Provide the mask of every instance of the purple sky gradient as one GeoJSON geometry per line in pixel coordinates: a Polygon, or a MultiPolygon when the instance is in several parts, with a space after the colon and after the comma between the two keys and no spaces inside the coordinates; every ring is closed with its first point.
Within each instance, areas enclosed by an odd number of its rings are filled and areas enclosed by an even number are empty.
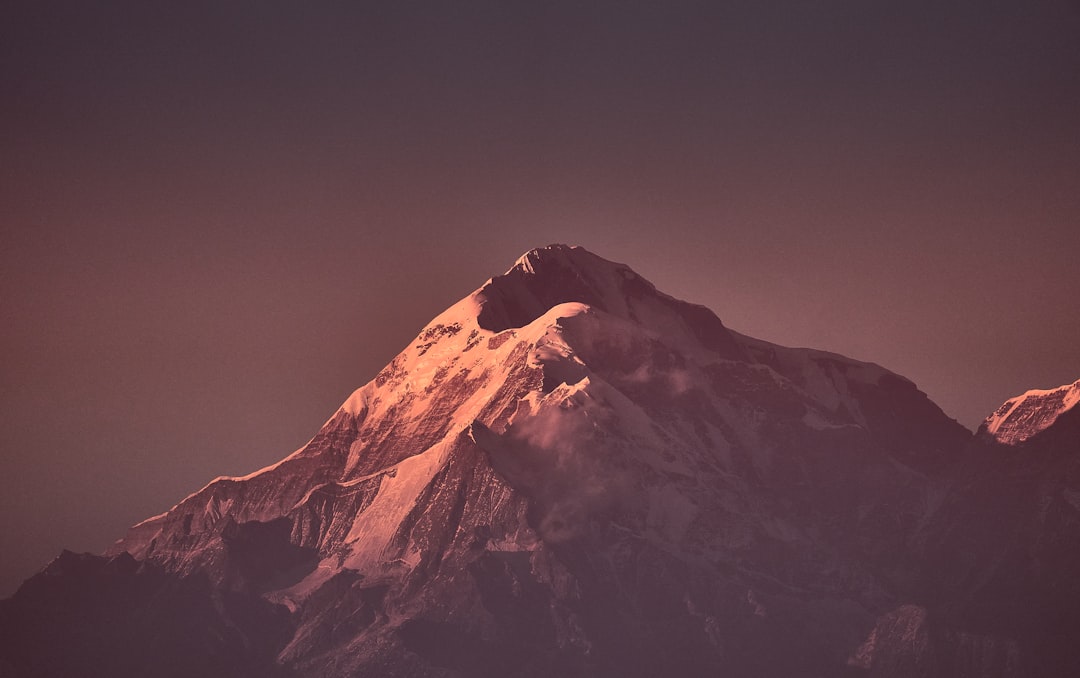
{"type": "Polygon", "coordinates": [[[219,474],[247,474],[301,446],[352,390],[370,379],[428,320],[534,246],[567,241],[629,265],[670,294],[709,306],[736,331],[783,344],[816,347],[879,363],[912,379],[952,416],[971,428],[1006,398],[1029,388],[1056,386],[1080,378],[1080,9],[1074,2],[851,2],[654,3],[432,3],[144,2],[8,2],[0,12],[0,173],[3,444],[0,472],[0,595],[5,595],[62,549],[100,551],[131,524],[162,511],[219,474]]]}

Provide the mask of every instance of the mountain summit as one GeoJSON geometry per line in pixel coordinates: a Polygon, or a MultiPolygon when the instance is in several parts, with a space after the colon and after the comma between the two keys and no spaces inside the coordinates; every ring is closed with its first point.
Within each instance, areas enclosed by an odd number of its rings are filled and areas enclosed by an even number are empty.
{"type": "Polygon", "coordinates": [[[959,523],[942,509],[977,441],[907,380],[879,366],[820,351],[782,347],[732,332],[708,309],[666,296],[634,271],[577,247],[555,245],[527,252],[512,267],[439,315],[375,378],[352,394],[306,446],[270,467],[241,478],[219,477],[166,512],[136,525],[102,557],[64,554],[0,607],[4,665],[45,675],[520,676],[732,675],[1004,675],[1036,655],[1007,627],[988,630],[953,612],[980,604],[979,592],[933,607],[926,562],[954,562],[946,536],[959,523]]]}
{"type": "Polygon", "coordinates": [[[1025,442],[1051,427],[1062,415],[1071,410],[1080,402],[1080,379],[1075,382],[1047,390],[1030,390],[1019,396],[1009,399],[984,422],[981,429],[997,442],[1008,445],[1017,445],[1025,442]]]}

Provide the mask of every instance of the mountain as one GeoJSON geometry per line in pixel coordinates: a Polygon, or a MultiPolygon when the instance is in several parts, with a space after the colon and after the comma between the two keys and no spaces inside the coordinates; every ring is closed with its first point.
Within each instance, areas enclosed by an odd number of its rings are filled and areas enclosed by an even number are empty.
{"type": "Polygon", "coordinates": [[[1030,390],[1019,396],[1008,400],[986,420],[980,428],[980,433],[988,436],[995,442],[1007,445],[1018,445],[1028,441],[1053,425],[1062,415],[1071,410],[1080,402],[1080,379],[1075,382],[1048,390],[1030,390]]]}
{"type": "MultiPolygon", "coordinates": [[[[1020,676],[1067,662],[1076,622],[1065,607],[1077,599],[1068,577],[1077,549],[1064,539],[1046,547],[1051,560],[991,566],[1027,543],[1021,527],[1040,520],[1045,538],[1073,534],[1075,483],[1059,478],[1060,514],[1043,511],[1046,476],[1009,496],[1017,527],[996,535],[986,497],[1031,461],[958,425],[906,379],[879,366],[820,351],[782,347],[731,332],[710,310],[666,296],[632,270],[576,247],[556,245],[532,251],[432,321],[376,378],[352,394],[308,444],[276,464],[242,478],[219,477],[166,512],[136,525],[103,556],[63,554],[0,606],[0,675],[407,676],[716,676],[1020,676]],[[988,624],[981,613],[1014,614],[1026,594],[1065,585],[1052,641],[1038,635],[1048,622],[1038,608],[988,624]],[[966,536],[972,549],[992,561],[969,563],[966,536]]],[[[1073,469],[1071,411],[1043,422],[1034,442],[1059,440],[1039,473],[1073,469]]]]}

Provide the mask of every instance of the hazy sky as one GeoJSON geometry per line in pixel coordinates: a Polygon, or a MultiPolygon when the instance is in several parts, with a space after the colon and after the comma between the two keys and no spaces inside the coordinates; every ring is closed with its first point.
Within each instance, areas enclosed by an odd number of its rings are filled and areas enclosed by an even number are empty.
{"type": "Polygon", "coordinates": [[[369,380],[430,318],[536,245],[569,241],[631,266],[672,295],[711,306],[730,328],[777,343],[823,348],[881,364],[912,379],[951,415],[972,428],[1007,397],[1032,387],[1052,387],[1080,378],[1080,6],[1075,0],[995,2],[511,2],[48,2],[29,0],[0,8],[0,178],[2,339],[0,497],[0,596],[65,548],[100,551],[134,522],[162,511],[219,474],[243,474],[277,460],[304,443],[352,390],[369,380]]]}

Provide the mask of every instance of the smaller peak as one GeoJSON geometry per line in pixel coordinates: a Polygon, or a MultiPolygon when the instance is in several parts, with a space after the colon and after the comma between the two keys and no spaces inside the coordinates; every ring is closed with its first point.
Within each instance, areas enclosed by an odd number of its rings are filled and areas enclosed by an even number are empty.
{"type": "Polygon", "coordinates": [[[1026,441],[1052,426],[1062,414],[1074,408],[1080,401],[1080,378],[1072,383],[1049,389],[1031,389],[1020,395],[1009,399],[983,422],[982,428],[996,442],[1008,445],[1017,445],[1026,441]]]}

